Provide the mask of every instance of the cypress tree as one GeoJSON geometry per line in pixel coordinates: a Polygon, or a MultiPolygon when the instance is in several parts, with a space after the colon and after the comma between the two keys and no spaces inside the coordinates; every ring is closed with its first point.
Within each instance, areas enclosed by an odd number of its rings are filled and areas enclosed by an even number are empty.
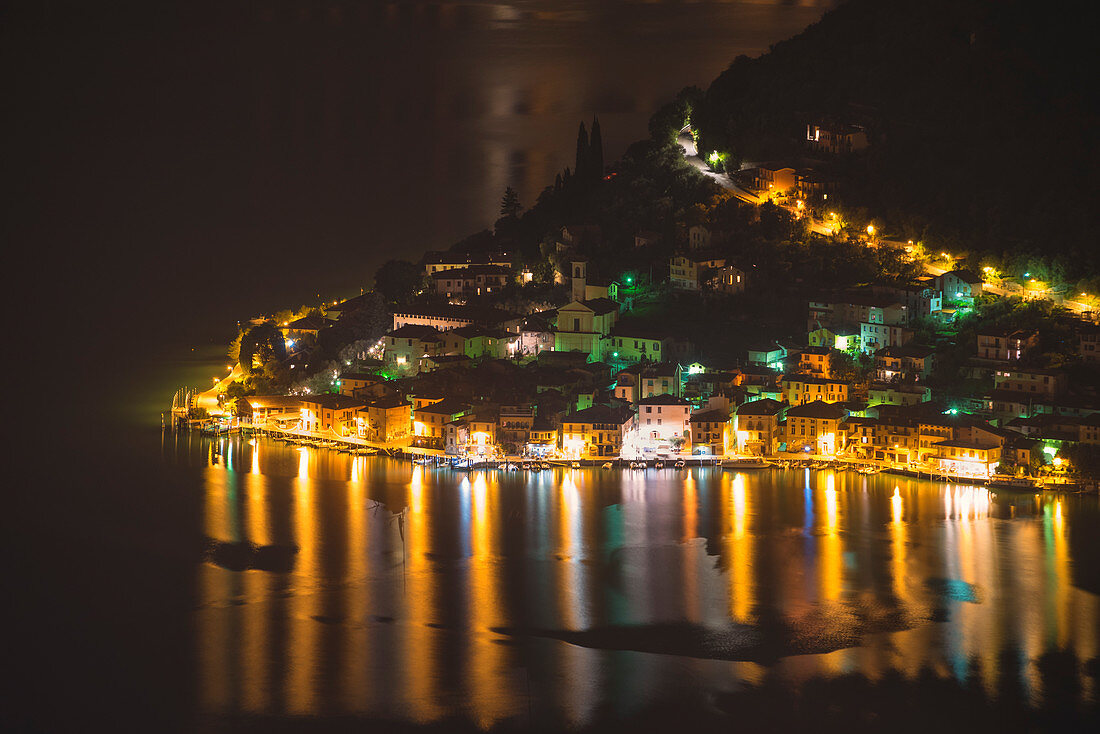
{"type": "Polygon", "coordinates": [[[517,193],[512,187],[508,186],[503,194],[500,210],[501,217],[509,217],[513,218],[517,217],[522,210],[517,193]]]}
{"type": "Polygon", "coordinates": [[[592,129],[590,141],[590,174],[593,180],[599,180],[603,177],[604,167],[604,163],[601,131],[598,117],[594,116],[592,124],[592,129]]]}
{"type": "Polygon", "coordinates": [[[577,138],[576,155],[574,171],[574,175],[580,180],[584,180],[587,176],[588,172],[590,151],[588,134],[583,120],[580,124],[577,138]]]}

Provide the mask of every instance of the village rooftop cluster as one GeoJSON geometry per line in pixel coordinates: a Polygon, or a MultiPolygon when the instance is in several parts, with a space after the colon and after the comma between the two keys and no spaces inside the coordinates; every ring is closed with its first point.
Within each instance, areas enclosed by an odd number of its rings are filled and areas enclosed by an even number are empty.
{"type": "MultiPolygon", "coordinates": [[[[747,228],[768,217],[815,237],[905,264],[912,278],[885,277],[856,284],[769,281],[719,222],[720,198],[661,232],[638,229],[633,235],[633,262],[649,257],[649,267],[610,272],[606,234],[598,223],[561,226],[545,239],[536,262],[496,247],[428,253],[415,269],[415,296],[388,309],[385,335],[346,354],[315,389],[300,386],[286,394],[225,394],[240,368],[186,405],[227,421],[386,451],[478,461],[557,460],[593,462],[686,459],[849,462],[946,477],[986,480],[998,476],[1051,478],[1075,470],[1075,450],[1100,446],[1100,398],[1093,383],[1073,378],[1100,360],[1100,334],[1086,293],[1077,302],[1042,287],[1000,276],[993,267],[965,269],[948,253],[926,253],[920,244],[884,238],[871,223],[854,227],[828,210],[829,178],[773,163],[747,167],[734,177],[717,176],[692,149],[693,132],[681,133],[685,156],[722,185],[724,199],[748,210],[747,228]],[[792,332],[762,318],[752,340],[734,353],[720,351],[736,321],[688,329],[695,314],[740,314],[763,302],[802,312],[804,321],[792,332]],[[1057,325],[1062,356],[1052,364],[1043,334],[1057,325]],[[953,360],[953,380],[932,379],[940,360],[953,360]],[[516,293],[545,283],[541,300],[516,299],[516,293]],[[1004,303],[1006,318],[966,321],[974,312],[993,313],[1004,303]],[[1016,318],[1030,307],[1040,320],[1016,318]]],[[[318,338],[368,308],[373,292],[364,293],[276,324],[282,364],[304,374],[318,338]]],[[[856,155],[867,143],[858,128],[812,125],[806,137],[811,150],[833,156],[856,155]]],[[[519,204],[509,190],[497,229],[515,222],[519,204]]],[[[615,170],[586,186],[616,186],[615,170]]],[[[577,158],[591,155],[587,136],[577,158]]]]}

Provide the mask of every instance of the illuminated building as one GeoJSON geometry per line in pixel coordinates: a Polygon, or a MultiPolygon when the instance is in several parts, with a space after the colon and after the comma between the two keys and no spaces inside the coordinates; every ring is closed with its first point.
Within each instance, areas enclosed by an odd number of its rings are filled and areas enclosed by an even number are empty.
{"type": "Polygon", "coordinates": [[[733,442],[732,433],[733,428],[728,408],[712,408],[693,413],[690,417],[691,450],[693,454],[705,454],[718,456],[727,454],[733,442]]]}
{"type": "Polygon", "coordinates": [[[339,436],[358,435],[357,410],[367,404],[363,400],[344,395],[332,394],[300,397],[301,406],[300,411],[301,429],[318,433],[329,433],[339,436]]]}
{"type": "Polygon", "coordinates": [[[414,407],[413,418],[413,424],[414,444],[421,447],[442,449],[444,445],[445,425],[466,415],[471,410],[468,405],[455,399],[447,398],[442,400],[414,407]]]}
{"type": "Polygon", "coordinates": [[[937,443],[936,465],[939,470],[947,474],[978,478],[989,478],[1000,461],[1001,447],[997,444],[964,440],[951,440],[937,443]]]}
{"type": "Polygon", "coordinates": [[[605,457],[618,457],[621,453],[627,432],[635,427],[635,415],[630,409],[597,405],[562,417],[561,434],[561,450],[568,458],[605,457]]]}
{"type": "Polygon", "coordinates": [[[385,349],[384,361],[387,369],[400,373],[415,374],[420,371],[420,361],[422,357],[443,354],[444,342],[442,333],[433,326],[417,325],[405,325],[390,332],[384,337],[385,349]]]}
{"type": "Polygon", "coordinates": [[[734,426],[737,450],[744,453],[768,456],[777,452],[780,439],[779,422],[787,408],[786,404],[767,398],[746,403],[736,409],[734,417],[734,426]]]}
{"type": "Polygon", "coordinates": [[[726,263],[725,258],[701,253],[692,255],[677,255],[672,257],[669,262],[670,276],[668,281],[671,288],[684,290],[700,290],[705,283],[711,279],[712,275],[724,267],[726,263]]]}
{"type": "Polygon", "coordinates": [[[667,393],[644,398],[639,401],[637,415],[639,438],[643,440],[661,443],[669,443],[690,438],[690,420],[691,404],[686,400],[667,393]]]}
{"type": "Polygon", "coordinates": [[[830,359],[831,349],[823,346],[810,346],[803,350],[799,357],[799,370],[805,374],[815,377],[827,379],[831,378],[830,359]]]}
{"type": "Polygon", "coordinates": [[[792,405],[799,405],[816,401],[822,401],[830,403],[847,401],[849,394],[849,386],[847,382],[803,375],[792,374],[782,376],[780,384],[784,398],[792,405]]]}
{"type": "Polygon", "coordinates": [[[358,411],[358,436],[371,442],[388,443],[407,440],[412,434],[412,403],[399,396],[388,396],[373,401],[358,411]]]}
{"type": "Polygon", "coordinates": [[[785,443],[786,451],[824,455],[833,455],[837,448],[837,438],[841,421],[847,416],[847,410],[835,404],[819,401],[791,407],[786,411],[785,443]]]}

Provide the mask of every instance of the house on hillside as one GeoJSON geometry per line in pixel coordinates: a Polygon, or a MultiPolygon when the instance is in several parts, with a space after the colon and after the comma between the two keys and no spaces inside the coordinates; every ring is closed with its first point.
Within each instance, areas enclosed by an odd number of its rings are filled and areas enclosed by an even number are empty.
{"type": "Polygon", "coordinates": [[[811,124],[807,125],[806,141],[809,147],[815,152],[836,155],[844,155],[859,151],[868,147],[868,139],[865,131],[861,126],[842,124],[811,124]]]}

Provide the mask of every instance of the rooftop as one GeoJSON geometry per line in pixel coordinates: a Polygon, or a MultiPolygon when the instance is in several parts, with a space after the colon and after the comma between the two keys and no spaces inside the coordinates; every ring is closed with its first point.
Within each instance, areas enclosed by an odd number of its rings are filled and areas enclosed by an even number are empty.
{"type": "Polygon", "coordinates": [[[360,407],[366,405],[366,401],[353,397],[340,394],[327,393],[325,394],[301,396],[300,401],[304,405],[318,405],[323,408],[329,410],[342,410],[360,407]]]}
{"type": "Polygon", "coordinates": [[[613,424],[622,425],[633,418],[633,412],[626,408],[616,407],[605,405],[597,405],[562,417],[562,423],[613,424]]]}
{"type": "Polygon", "coordinates": [[[813,402],[789,408],[786,414],[788,418],[795,417],[836,420],[843,419],[846,415],[847,411],[842,407],[833,403],[827,403],[819,400],[813,402]]]}
{"type": "Polygon", "coordinates": [[[772,416],[778,414],[787,404],[768,398],[764,398],[746,403],[737,408],[736,413],[739,416],[772,416]]]}
{"type": "Polygon", "coordinates": [[[639,401],[639,405],[666,405],[689,406],[690,402],[684,399],[668,394],[661,394],[644,398],[639,401]]]}
{"type": "Polygon", "coordinates": [[[453,415],[467,412],[470,408],[469,405],[455,398],[446,398],[441,401],[425,405],[415,412],[422,413],[445,415],[453,415]]]}
{"type": "Polygon", "coordinates": [[[425,325],[405,325],[388,333],[387,336],[398,338],[403,338],[418,339],[422,341],[443,341],[443,334],[434,327],[425,325]]]}

